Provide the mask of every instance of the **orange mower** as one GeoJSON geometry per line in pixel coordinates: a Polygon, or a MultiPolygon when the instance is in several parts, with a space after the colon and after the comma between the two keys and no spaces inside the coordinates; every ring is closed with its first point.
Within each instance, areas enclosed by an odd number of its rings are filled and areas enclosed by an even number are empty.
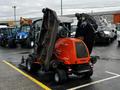
{"type": "Polygon", "coordinates": [[[34,21],[33,28],[36,34],[35,41],[36,46],[35,44],[34,52],[27,57],[26,60],[23,56],[22,58],[22,62],[25,62],[26,67],[28,71],[35,72],[36,72],[39,70],[41,70],[45,72],[54,72],[54,81],[57,83],[62,83],[68,79],[69,75],[74,74],[79,76],[82,75],[85,77],[90,78],[91,75],[92,77],[93,71],[93,64],[95,64],[97,60],[95,57],[91,57],[89,51],[89,50],[84,42],[84,41],[81,40],[77,38],[71,37],[71,26],[72,20],[70,21],[63,21],[59,19],[58,18],[55,11],[52,10],[48,8],[46,8],[42,10],[43,14],[43,19],[37,20],[35,23],[34,21]]]}

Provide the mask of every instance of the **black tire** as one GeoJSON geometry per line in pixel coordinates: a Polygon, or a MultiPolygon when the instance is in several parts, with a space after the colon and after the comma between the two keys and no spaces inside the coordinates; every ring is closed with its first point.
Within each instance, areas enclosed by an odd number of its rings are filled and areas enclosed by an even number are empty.
{"type": "Polygon", "coordinates": [[[92,67],[90,71],[85,73],[84,76],[84,78],[88,78],[87,79],[91,77],[93,74],[93,70],[92,67]]]}
{"type": "Polygon", "coordinates": [[[115,31],[115,34],[114,39],[117,39],[117,31],[115,31]]]}
{"type": "Polygon", "coordinates": [[[3,46],[3,41],[1,41],[0,44],[0,46],[4,47],[3,46]]]}
{"type": "Polygon", "coordinates": [[[111,38],[107,39],[107,44],[109,45],[110,44],[112,40],[110,39],[111,38]]]}
{"type": "Polygon", "coordinates": [[[118,46],[120,46],[120,41],[118,41],[118,46]]]}
{"type": "Polygon", "coordinates": [[[16,48],[17,46],[16,42],[13,40],[9,40],[8,43],[8,47],[11,48],[16,48]]]}
{"type": "Polygon", "coordinates": [[[7,44],[5,40],[2,40],[1,42],[1,46],[4,47],[6,47],[7,44]]]}
{"type": "Polygon", "coordinates": [[[114,39],[118,38],[117,37],[117,35],[115,35],[114,39]]]}
{"type": "Polygon", "coordinates": [[[40,70],[40,65],[33,63],[33,61],[31,57],[29,57],[26,61],[26,67],[28,71],[34,73],[38,72],[39,68],[40,70]]]}
{"type": "Polygon", "coordinates": [[[58,69],[56,71],[55,69],[54,76],[54,81],[58,84],[60,84],[66,81],[67,79],[67,75],[65,71],[66,70],[58,69]]]}
{"type": "Polygon", "coordinates": [[[20,43],[21,44],[21,48],[29,48],[28,43],[28,39],[25,40],[20,43]]]}
{"type": "Polygon", "coordinates": [[[21,43],[21,48],[25,48],[26,46],[24,42],[21,43]]]}
{"type": "Polygon", "coordinates": [[[28,48],[33,48],[34,46],[34,41],[29,38],[26,40],[26,44],[28,48]]]}

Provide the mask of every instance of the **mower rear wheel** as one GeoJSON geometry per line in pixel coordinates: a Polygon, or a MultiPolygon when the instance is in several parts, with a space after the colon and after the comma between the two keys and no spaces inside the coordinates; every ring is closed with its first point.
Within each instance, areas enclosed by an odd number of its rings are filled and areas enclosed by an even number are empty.
{"type": "Polygon", "coordinates": [[[67,75],[65,71],[66,70],[58,69],[57,69],[54,74],[54,81],[57,83],[62,83],[66,81],[67,79],[67,75]]]}

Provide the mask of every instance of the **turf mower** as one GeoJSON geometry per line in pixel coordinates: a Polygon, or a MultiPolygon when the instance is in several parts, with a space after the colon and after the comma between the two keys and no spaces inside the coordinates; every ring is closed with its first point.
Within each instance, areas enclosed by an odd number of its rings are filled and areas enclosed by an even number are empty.
{"type": "MultiPolygon", "coordinates": [[[[43,16],[41,28],[37,25],[33,26],[34,29],[39,29],[35,39],[36,40],[35,42],[36,44],[34,48],[34,52],[31,54],[29,54],[27,58],[22,57],[22,61],[21,64],[24,63],[25,63],[27,70],[31,72],[36,72],[39,70],[41,70],[45,72],[53,72],[54,74],[54,81],[57,83],[61,83],[67,80],[68,76],[72,74],[79,75],[77,76],[84,75],[84,77],[90,78],[90,77],[93,73],[93,64],[95,64],[97,59],[95,58],[91,58],[87,47],[85,43],[81,40],[76,38],[71,38],[70,35],[70,22],[61,22],[58,18],[55,11],[52,10],[48,8],[46,8],[42,10],[43,14],[43,16]]],[[[35,31],[37,30],[33,30],[35,31]]]]}

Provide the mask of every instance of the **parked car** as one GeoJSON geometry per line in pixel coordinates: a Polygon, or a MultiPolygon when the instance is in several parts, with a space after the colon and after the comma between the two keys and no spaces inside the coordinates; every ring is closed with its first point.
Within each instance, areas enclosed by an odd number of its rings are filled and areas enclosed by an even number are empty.
{"type": "Polygon", "coordinates": [[[113,41],[115,38],[116,40],[117,34],[116,25],[111,23],[111,21],[109,21],[106,17],[102,16],[97,16],[96,18],[98,26],[98,31],[96,37],[96,43],[104,43],[102,42],[107,43],[109,43],[113,41]]]}
{"type": "Polygon", "coordinates": [[[117,32],[116,25],[114,24],[109,23],[107,27],[111,29],[108,30],[112,30],[113,34],[112,32],[113,36],[113,39],[116,39],[117,37],[117,32]]]}
{"type": "Polygon", "coordinates": [[[98,31],[97,29],[98,33],[97,31],[95,42],[98,43],[106,43],[110,44],[115,38],[117,35],[116,36],[116,31],[111,28],[112,27],[104,26],[98,26],[98,31]]]}

